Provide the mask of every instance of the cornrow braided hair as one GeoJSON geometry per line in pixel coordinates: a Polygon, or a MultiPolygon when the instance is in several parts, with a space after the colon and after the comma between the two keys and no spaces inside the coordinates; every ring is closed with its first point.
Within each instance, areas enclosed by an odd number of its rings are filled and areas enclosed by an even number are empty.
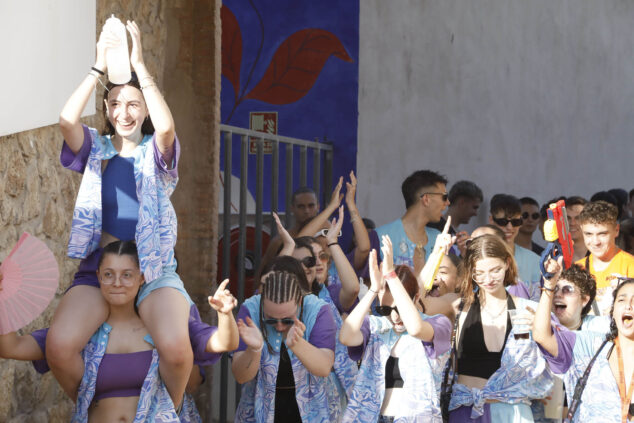
{"type": "Polygon", "coordinates": [[[261,300],[259,306],[259,315],[261,331],[265,342],[266,342],[269,353],[273,354],[273,350],[268,340],[266,328],[263,327],[263,300],[266,299],[276,304],[279,304],[291,301],[295,302],[299,305],[302,301],[304,293],[298,282],[296,275],[285,271],[271,271],[262,282],[261,287],[261,300]]]}

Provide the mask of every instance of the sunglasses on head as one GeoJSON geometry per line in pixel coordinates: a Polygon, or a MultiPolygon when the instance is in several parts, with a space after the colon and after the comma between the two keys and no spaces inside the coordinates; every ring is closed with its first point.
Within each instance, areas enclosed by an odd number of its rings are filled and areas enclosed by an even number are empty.
{"type": "Polygon", "coordinates": [[[554,292],[555,294],[561,291],[561,295],[566,296],[574,294],[576,288],[572,285],[565,285],[561,287],[557,284],[554,288],[554,292]]]}
{"type": "Polygon", "coordinates": [[[524,219],[528,219],[530,217],[531,219],[536,220],[540,218],[540,214],[539,212],[535,212],[530,214],[528,212],[524,212],[522,215],[523,220],[524,219]]]}
{"type": "Polygon", "coordinates": [[[316,258],[313,256],[308,256],[303,258],[299,261],[307,268],[311,268],[315,266],[316,264],[316,258]]]}
{"type": "Polygon", "coordinates": [[[398,314],[398,310],[396,306],[390,306],[380,305],[375,307],[376,313],[382,316],[388,316],[391,314],[392,310],[395,310],[398,314]]]}
{"type": "MultiPolygon", "coordinates": [[[[317,232],[314,236],[316,238],[322,236],[326,238],[329,232],[329,229],[321,229],[321,230],[317,232]]],[[[342,231],[339,231],[338,236],[339,237],[343,236],[342,235],[342,231]]]]}
{"type": "Polygon", "coordinates": [[[423,193],[420,195],[421,199],[424,195],[441,195],[442,197],[442,201],[444,202],[448,201],[448,197],[449,195],[446,191],[445,193],[431,192],[425,192],[427,193],[423,193]]]}
{"type": "Polygon", "coordinates": [[[519,218],[512,219],[504,218],[497,218],[493,217],[492,220],[498,225],[504,227],[508,225],[509,222],[514,227],[518,227],[522,225],[523,221],[521,217],[519,218]]]}

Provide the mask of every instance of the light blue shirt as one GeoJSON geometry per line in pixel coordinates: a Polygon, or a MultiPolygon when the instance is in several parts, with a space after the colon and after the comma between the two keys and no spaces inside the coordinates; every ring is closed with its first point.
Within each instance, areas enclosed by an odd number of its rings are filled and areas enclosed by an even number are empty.
{"type": "MultiPolygon", "coordinates": [[[[415,243],[409,239],[405,231],[401,218],[380,227],[375,230],[377,234],[380,244],[382,235],[389,235],[393,246],[394,260],[394,265],[406,264],[413,268],[413,258],[416,247],[415,243]]],[[[426,260],[431,254],[437,237],[441,232],[432,228],[426,227],[426,232],[428,241],[424,248],[426,260]]],[[[381,260],[383,259],[383,254],[379,247],[379,252],[381,260]]]]}

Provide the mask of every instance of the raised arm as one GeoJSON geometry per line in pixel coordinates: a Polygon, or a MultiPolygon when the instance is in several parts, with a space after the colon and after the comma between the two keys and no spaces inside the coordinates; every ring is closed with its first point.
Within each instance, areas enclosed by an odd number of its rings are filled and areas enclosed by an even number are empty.
{"type": "Polygon", "coordinates": [[[274,219],[276,224],[278,234],[283,243],[283,249],[279,252],[278,256],[288,255],[288,256],[292,255],[295,248],[295,242],[293,238],[289,233],[284,227],[281,222],[278,215],[276,213],[272,213],[274,219]]]}
{"type": "Polygon", "coordinates": [[[356,273],[347,258],[337,240],[342,227],[344,214],[343,213],[343,205],[339,209],[339,219],[334,218],[332,221],[326,237],[328,246],[341,282],[341,289],[339,295],[339,301],[343,310],[348,310],[354,303],[359,293],[360,288],[356,273]]]}
{"type": "MultiPolygon", "coordinates": [[[[130,59],[130,63],[137,75],[139,82],[155,131],[157,145],[163,157],[167,159],[171,157],[172,149],[175,139],[175,126],[172,115],[154,80],[149,73],[144,63],[142,51],[142,47],[140,30],[135,22],[127,21],[126,27],[132,39],[132,47],[130,59]]],[[[172,160],[165,160],[169,164],[172,160]]]]}
{"type": "Polygon", "coordinates": [[[389,236],[385,235],[382,238],[382,244],[383,260],[382,264],[383,270],[383,275],[386,280],[400,316],[407,330],[408,334],[426,342],[430,342],[433,340],[434,332],[432,325],[424,321],[421,317],[418,311],[394,270],[393,257],[393,248],[389,236]]]}
{"type": "Polygon", "coordinates": [[[237,324],[240,337],[247,347],[244,351],[235,352],[232,361],[232,372],[236,380],[239,384],[243,384],[251,380],[256,376],[260,366],[261,354],[264,343],[262,335],[259,329],[255,324],[250,317],[246,317],[246,322],[241,319],[238,320],[237,324]]]}
{"type": "MultiPolygon", "coordinates": [[[[286,338],[286,344],[290,350],[294,353],[308,371],[315,376],[326,377],[330,374],[334,361],[334,351],[330,349],[317,347],[313,345],[307,340],[303,336],[306,328],[303,322],[294,317],[295,322],[288,332],[286,338]]],[[[328,316],[333,319],[332,315],[328,316]]],[[[330,309],[327,310],[330,314],[330,309]]],[[[334,332],[332,334],[334,339],[334,332]]]]}
{"type": "Polygon", "coordinates": [[[456,239],[449,234],[449,229],[451,225],[451,216],[448,216],[445,226],[442,233],[436,237],[435,245],[423,268],[417,277],[419,285],[419,290],[422,294],[430,289],[432,285],[441,262],[444,255],[448,254],[449,250],[456,239]]]}
{"type": "Polygon", "coordinates": [[[370,242],[367,229],[357,208],[355,199],[357,184],[357,180],[352,170],[350,173],[350,182],[346,182],[346,189],[345,200],[350,216],[353,229],[356,246],[354,251],[353,264],[354,269],[359,270],[365,265],[370,249],[370,242]]]}
{"type": "Polygon", "coordinates": [[[559,352],[557,341],[552,329],[550,314],[554,295],[554,289],[562,269],[562,257],[557,262],[551,258],[546,261],[545,266],[546,271],[555,275],[547,281],[544,277],[544,283],[540,299],[533,324],[533,338],[544,349],[553,356],[557,357],[559,352]]]}
{"type": "Polygon", "coordinates": [[[377,255],[376,250],[371,250],[369,257],[369,269],[371,284],[369,291],[360,301],[343,322],[339,335],[339,341],[344,345],[351,347],[363,344],[363,335],[361,331],[362,324],[365,317],[368,313],[373,302],[384,283],[382,275],[378,268],[377,261],[377,255]]]}
{"type": "Polygon", "coordinates": [[[237,301],[226,287],[229,282],[228,278],[221,283],[213,297],[208,297],[208,301],[210,305],[218,314],[218,330],[209,338],[206,349],[207,352],[217,353],[231,351],[235,350],[238,346],[239,342],[239,337],[238,328],[232,312],[233,308],[237,305],[237,301]]]}
{"type": "MultiPolygon", "coordinates": [[[[91,70],[71,95],[64,106],[60,114],[59,122],[61,132],[68,146],[73,153],[77,154],[80,150],[83,143],[84,135],[80,119],[82,114],[100,76],[97,71],[91,70]]],[[[113,35],[110,31],[102,31],[97,44],[96,61],[93,67],[102,72],[106,72],[106,52],[107,48],[116,46],[119,42],[118,38],[113,35]]]]}
{"type": "Polygon", "coordinates": [[[340,178],[331,196],[330,202],[324,209],[324,210],[308,222],[300,231],[297,237],[308,236],[312,237],[320,230],[321,230],[328,220],[331,215],[337,210],[343,198],[343,194],[340,194],[343,182],[343,177],[340,178]]]}

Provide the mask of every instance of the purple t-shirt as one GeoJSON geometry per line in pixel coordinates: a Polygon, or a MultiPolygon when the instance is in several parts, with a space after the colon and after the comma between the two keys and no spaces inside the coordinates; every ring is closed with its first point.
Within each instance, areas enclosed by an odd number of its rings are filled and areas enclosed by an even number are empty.
{"type": "Polygon", "coordinates": [[[558,356],[554,357],[540,345],[538,344],[552,372],[559,374],[563,374],[567,372],[573,360],[573,352],[576,340],[576,335],[575,331],[571,331],[564,327],[551,321],[552,326],[558,347],[558,356]]]}
{"type": "Polygon", "coordinates": [[[327,286],[326,287],[333,302],[340,314],[346,313],[350,313],[359,302],[358,297],[354,299],[352,306],[347,309],[343,309],[343,308],[340,302],[340,294],[342,287],[341,283],[334,283],[327,286]]]}
{"type": "MultiPolygon", "coordinates": [[[[312,345],[318,348],[325,348],[334,351],[335,349],[335,343],[336,325],[330,309],[328,305],[324,303],[321,307],[318,313],[310,335],[308,341],[312,345]]],[[[248,309],[243,304],[240,309],[236,320],[241,319],[246,322],[246,317],[252,318],[248,309]]],[[[240,342],[236,352],[246,350],[247,346],[240,337],[240,342]]]]}
{"type": "MultiPolygon", "coordinates": [[[[190,340],[194,356],[194,364],[201,366],[207,366],[215,364],[221,357],[222,353],[212,353],[205,351],[208,341],[213,334],[217,331],[217,327],[208,325],[201,320],[199,312],[195,305],[192,305],[190,309],[189,326],[189,332],[190,340]]],[[[45,328],[32,332],[31,335],[36,341],[45,355],[46,349],[46,339],[49,328],[45,328]]],[[[33,361],[34,368],[41,374],[45,373],[50,370],[45,358],[42,360],[33,361]]]]}
{"type": "MultiPolygon", "coordinates": [[[[425,322],[429,323],[433,328],[434,332],[433,338],[431,342],[421,341],[425,349],[427,355],[431,358],[435,358],[450,350],[450,340],[452,328],[452,323],[445,315],[435,315],[425,319],[425,322]]],[[[352,360],[357,361],[361,359],[370,337],[370,328],[369,317],[366,315],[361,327],[361,332],[363,336],[363,343],[357,346],[348,347],[348,354],[352,360]]]]}
{"type": "MultiPolygon", "coordinates": [[[[65,140],[60,154],[60,161],[63,167],[81,173],[83,173],[89,157],[92,145],[91,135],[88,126],[82,125],[84,133],[83,143],[77,155],[71,150],[65,140]]],[[[172,165],[168,166],[156,143],[155,134],[151,142],[154,150],[154,158],[157,166],[160,170],[169,174],[173,177],[178,177],[178,158],[180,155],[180,145],[177,137],[175,135],[175,141],[173,145],[172,158],[172,165]]]]}

